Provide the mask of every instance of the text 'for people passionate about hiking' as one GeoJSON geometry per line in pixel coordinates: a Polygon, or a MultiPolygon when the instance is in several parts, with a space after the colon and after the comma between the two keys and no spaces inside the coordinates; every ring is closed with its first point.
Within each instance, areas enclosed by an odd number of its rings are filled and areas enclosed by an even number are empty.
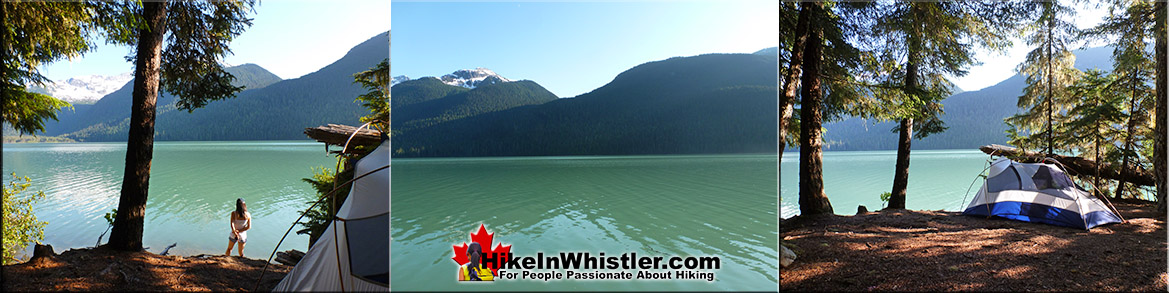
{"type": "Polygon", "coordinates": [[[543,281],[574,280],[645,280],[700,281],[712,282],[716,279],[715,272],[721,267],[720,258],[716,256],[652,256],[640,255],[636,252],[626,252],[619,254],[614,254],[574,251],[564,251],[553,253],[538,252],[534,255],[518,256],[511,254],[512,246],[499,243],[493,243],[495,234],[487,231],[485,225],[481,224],[478,230],[470,234],[471,242],[453,246],[454,254],[452,260],[458,264],[458,281],[533,280],[543,281]]]}

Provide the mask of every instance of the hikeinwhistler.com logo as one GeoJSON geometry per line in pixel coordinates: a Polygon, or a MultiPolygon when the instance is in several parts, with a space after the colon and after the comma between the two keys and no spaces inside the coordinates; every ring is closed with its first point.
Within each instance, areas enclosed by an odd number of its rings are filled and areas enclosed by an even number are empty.
{"type": "Polygon", "coordinates": [[[452,260],[458,264],[458,281],[535,280],[543,281],[574,280],[641,280],[698,281],[713,282],[716,278],[715,273],[721,266],[719,256],[650,256],[640,255],[636,252],[626,252],[616,255],[612,254],[574,251],[563,251],[552,253],[539,252],[534,255],[525,255],[519,256],[511,254],[512,246],[493,243],[495,234],[487,231],[485,224],[481,224],[478,231],[470,233],[471,242],[453,246],[454,254],[452,260]]]}

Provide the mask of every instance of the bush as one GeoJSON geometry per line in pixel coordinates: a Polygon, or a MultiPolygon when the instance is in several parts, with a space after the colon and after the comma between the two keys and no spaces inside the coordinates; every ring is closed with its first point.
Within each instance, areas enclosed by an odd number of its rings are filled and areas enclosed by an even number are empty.
{"type": "Polygon", "coordinates": [[[13,180],[3,187],[3,243],[2,248],[3,264],[9,264],[19,262],[16,255],[27,247],[29,243],[43,241],[43,229],[47,224],[47,222],[38,221],[32,210],[32,206],[38,200],[45,197],[43,190],[22,198],[19,194],[26,190],[31,184],[31,180],[27,177],[18,177],[12,172],[13,180]]]}
{"type": "Polygon", "coordinates": [[[889,192],[885,192],[881,194],[880,193],[880,198],[882,201],[883,202],[882,207],[885,207],[888,203],[891,198],[891,193],[889,192]]]}

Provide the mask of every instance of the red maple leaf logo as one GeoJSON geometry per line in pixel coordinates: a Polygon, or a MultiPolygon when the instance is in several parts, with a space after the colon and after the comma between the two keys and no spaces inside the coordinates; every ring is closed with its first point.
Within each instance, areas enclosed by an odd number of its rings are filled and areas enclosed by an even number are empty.
{"type": "MultiPolygon", "coordinates": [[[[498,276],[498,271],[503,262],[510,253],[511,245],[496,244],[495,248],[490,248],[493,241],[493,233],[488,233],[485,227],[482,223],[477,232],[470,234],[472,242],[478,243],[484,250],[480,258],[487,258],[493,256],[499,260],[488,267],[498,276]]],[[[468,245],[465,241],[462,245],[453,245],[454,255],[452,259],[461,266],[470,262],[467,252],[468,245]]]]}

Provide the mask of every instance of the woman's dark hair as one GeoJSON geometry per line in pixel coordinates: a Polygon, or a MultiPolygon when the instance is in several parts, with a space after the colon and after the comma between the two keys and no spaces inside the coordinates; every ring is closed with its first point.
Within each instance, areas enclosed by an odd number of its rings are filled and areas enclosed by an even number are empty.
{"type": "Polygon", "coordinates": [[[481,280],[478,275],[478,269],[480,266],[480,261],[482,250],[480,245],[476,242],[472,242],[467,249],[467,255],[469,259],[469,263],[467,264],[470,280],[477,281],[481,280]]]}
{"type": "Polygon", "coordinates": [[[235,213],[240,217],[244,217],[247,210],[246,203],[241,199],[243,198],[237,198],[236,207],[235,213]]]}

